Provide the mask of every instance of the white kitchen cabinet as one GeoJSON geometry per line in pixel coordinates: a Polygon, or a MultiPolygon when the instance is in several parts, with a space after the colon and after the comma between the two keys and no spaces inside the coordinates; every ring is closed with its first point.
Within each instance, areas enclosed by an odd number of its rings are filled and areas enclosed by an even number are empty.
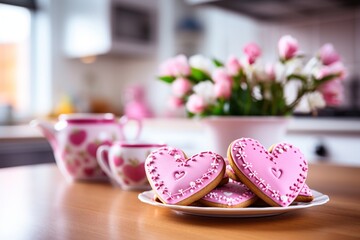
{"type": "Polygon", "coordinates": [[[139,0],[65,0],[62,6],[63,22],[63,49],[66,56],[76,58],[106,54],[119,55],[137,55],[141,56],[155,54],[157,41],[157,0],[149,0],[145,1],[139,0]]]}
{"type": "Polygon", "coordinates": [[[0,168],[27,165],[46,163],[55,163],[54,155],[49,143],[46,139],[37,138],[32,139],[28,139],[18,138],[20,139],[4,140],[0,139],[0,168]]]}
{"type": "Polygon", "coordinates": [[[315,162],[320,161],[338,164],[351,165],[355,165],[360,166],[360,137],[355,135],[321,133],[323,134],[288,134],[287,140],[293,144],[300,147],[302,151],[307,158],[309,162],[315,162]],[[316,153],[317,148],[318,149],[322,147],[326,153],[324,156],[323,156],[316,153]]]}
{"type": "Polygon", "coordinates": [[[43,138],[41,132],[37,129],[33,128],[28,125],[13,125],[9,126],[3,125],[0,128],[0,168],[44,163],[55,163],[54,155],[51,147],[47,140],[43,138]]]}
{"type": "Polygon", "coordinates": [[[309,162],[322,161],[337,164],[360,166],[360,119],[329,119],[325,118],[305,119],[296,119],[290,124],[286,138],[287,141],[295,145],[300,147],[302,151],[307,158],[309,162]]]}

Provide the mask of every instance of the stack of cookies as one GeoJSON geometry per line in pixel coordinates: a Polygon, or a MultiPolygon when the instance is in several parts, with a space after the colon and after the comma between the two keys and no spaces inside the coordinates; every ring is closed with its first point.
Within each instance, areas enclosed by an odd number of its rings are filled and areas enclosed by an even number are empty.
{"type": "Polygon", "coordinates": [[[311,191],[305,183],[309,165],[300,150],[291,144],[282,143],[271,146],[268,151],[256,140],[248,138],[241,138],[232,142],[229,146],[226,161],[222,156],[210,151],[200,153],[188,158],[180,149],[169,147],[160,148],[152,152],[147,158],[145,164],[145,171],[150,184],[155,193],[155,198],[165,204],[206,206],[234,208],[247,207],[262,202],[266,205],[281,207],[286,207],[295,201],[308,202],[314,200],[311,191]]]}

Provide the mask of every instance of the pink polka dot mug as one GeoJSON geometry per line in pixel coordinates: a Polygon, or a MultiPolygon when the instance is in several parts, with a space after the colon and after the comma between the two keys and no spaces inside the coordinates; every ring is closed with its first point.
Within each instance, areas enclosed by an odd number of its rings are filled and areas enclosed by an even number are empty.
{"type": "Polygon", "coordinates": [[[145,172],[144,164],[147,157],[151,152],[161,147],[167,146],[165,144],[155,143],[140,143],[116,142],[109,146],[105,145],[100,147],[97,151],[97,160],[102,169],[113,181],[114,185],[118,186],[125,190],[133,190],[150,189],[150,187],[145,172]]]}

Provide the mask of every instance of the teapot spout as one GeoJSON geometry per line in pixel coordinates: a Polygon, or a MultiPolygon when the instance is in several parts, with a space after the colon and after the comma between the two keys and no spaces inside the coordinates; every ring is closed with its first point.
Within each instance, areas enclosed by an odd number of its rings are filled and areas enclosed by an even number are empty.
{"type": "Polygon", "coordinates": [[[39,128],[43,135],[49,142],[54,151],[57,149],[58,143],[56,133],[56,131],[53,124],[47,121],[41,120],[36,120],[38,119],[30,121],[30,125],[31,127],[35,127],[39,128]]]}

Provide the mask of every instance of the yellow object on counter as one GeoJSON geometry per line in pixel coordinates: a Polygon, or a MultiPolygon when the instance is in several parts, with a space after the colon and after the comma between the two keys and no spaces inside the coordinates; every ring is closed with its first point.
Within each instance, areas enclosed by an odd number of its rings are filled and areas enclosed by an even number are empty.
{"type": "Polygon", "coordinates": [[[60,100],[59,104],[57,106],[54,111],[54,115],[56,116],[62,114],[67,114],[76,112],[75,106],[74,106],[70,97],[71,96],[65,95],[63,95],[60,100]]]}

